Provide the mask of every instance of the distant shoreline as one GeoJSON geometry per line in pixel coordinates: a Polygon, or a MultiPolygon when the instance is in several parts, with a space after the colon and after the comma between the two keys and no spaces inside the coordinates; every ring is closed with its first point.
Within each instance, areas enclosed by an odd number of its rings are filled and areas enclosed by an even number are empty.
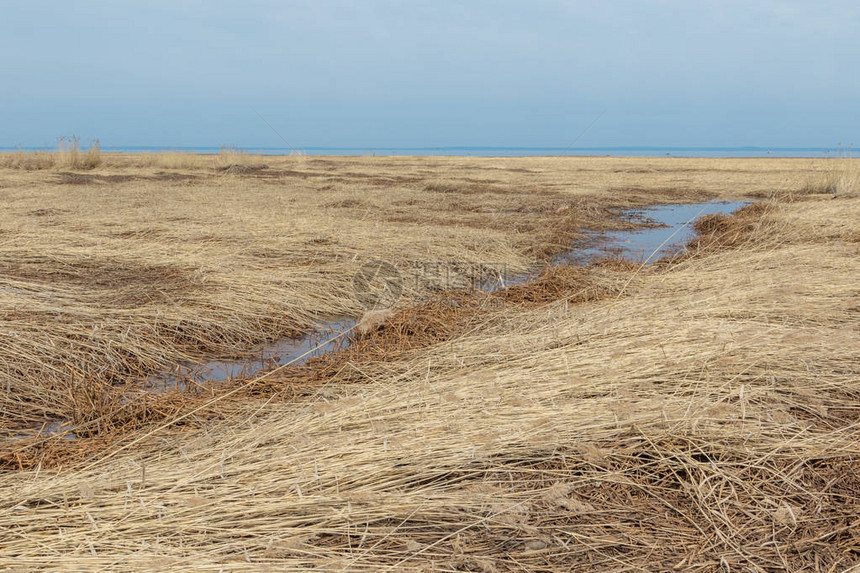
{"type": "MultiPolygon", "coordinates": [[[[856,157],[856,152],[852,149],[813,147],[778,147],[770,148],[746,146],[742,147],[653,147],[649,146],[583,147],[568,148],[558,147],[500,147],[450,146],[446,147],[316,147],[289,148],[277,147],[237,147],[242,151],[250,154],[279,156],[288,155],[329,156],[381,156],[385,157],[406,156],[451,157],[665,157],[700,158],[755,158],[778,157],[807,158],[856,157]]],[[[107,153],[157,153],[161,152],[207,154],[216,154],[225,146],[102,146],[101,151],[107,153]]],[[[0,147],[0,152],[18,152],[53,151],[52,147],[23,147],[0,147]]]]}

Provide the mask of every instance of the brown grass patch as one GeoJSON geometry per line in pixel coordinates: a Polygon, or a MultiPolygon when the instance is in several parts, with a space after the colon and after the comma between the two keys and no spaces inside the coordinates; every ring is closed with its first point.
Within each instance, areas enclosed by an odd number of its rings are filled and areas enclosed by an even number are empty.
{"type": "Polygon", "coordinates": [[[516,190],[500,186],[491,181],[466,181],[439,181],[428,183],[423,186],[423,190],[427,192],[445,194],[458,194],[462,195],[485,194],[507,195],[514,194],[521,192],[516,190]]]}
{"type": "Polygon", "coordinates": [[[598,273],[594,267],[590,268],[571,266],[551,266],[546,268],[532,281],[526,284],[513,286],[498,292],[497,296],[508,302],[523,305],[541,305],[556,301],[565,301],[574,303],[600,300],[618,294],[620,283],[617,278],[605,273],[598,273]]]}
{"type": "Polygon", "coordinates": [[[761,217],[766,214],[769,207],[763,203],[754,203],[738,210],[731,215],[719,214],[709,214],[702,217],[694,223],[694,229],[698,235],[686,247],[687,251],[698,252],[704,249],[715,248],[735,248],[747,243],[760,224],[761,217]]]}

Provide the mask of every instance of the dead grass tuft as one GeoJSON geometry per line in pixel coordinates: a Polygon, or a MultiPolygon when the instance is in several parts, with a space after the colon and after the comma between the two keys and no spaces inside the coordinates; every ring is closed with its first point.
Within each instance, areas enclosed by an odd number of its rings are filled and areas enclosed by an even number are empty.
{"type": "Polygon", "coordinates": [[[822,160],[817,163],[809,173],[797,193],[801,196],[808,195],[825,194],[837,196],[848,196],[856,194],[860,189],[860,160],[845,157],[822,160]]]}
{"type": "Polygon", "coordinates": [[[694,229],[698,235],[686,246],[686,252],[697,252],[711,248],[719,248],[738,247],[747,243],[759,227],[762,216],[766,214],[769,207],[764,203],[754,203],[738,210],[731,215],[717,214],[709,214],[702,217],[694,223],[694,229]]]}
{"type": "Polygon", "coordinates": [[[164,151],[164,152],[144,154],[134,158],[135,164],[139,167],[178,170],[201,169],[208,167],[212,164],[212,160],[211,156],[191,153],[164,151]]]}
{"type": "Polygon", "coordinates": [[[25,152],[20,150],[15,153],[4,153],[0,154],[0,167],[26,171],[41,170],[53,168],[56,162],[56,158],[54,153],[47,151],[25,152]]]}
{"type": "Polygon", "coordinates": [[[94,140],[86,151],[81,148],[80,139],[74,135],[70,137],[61,137],[58,141],[57,158],[56,165],[70,169],[94,169],[102,163],[99,140],[94,140]]]}
{"type": "Polygon", "coordinates": [[[43,170],[57,168],[65,169],[88,170],[94,169],[102,164],[102,157],[99,140],[94,140],[86,150],[82,149],[80,139],[76,136],[59,138],[56,152],[45,151],[27,152],[20,150],[15,153],[6,153],[0,154],[0,168],[5,168],[29,171],[43,170]]]}
{"type": "Polygon", "coordinates": [[[575,303],[600,300],[618,294],[622,282],[606,272],[599,273],[596,269],[619,268],[618,265],[603,264],[597,267],[587,268],[572,266],[551,266],[546,268],[532,281],[525,284],[513,286],[499,292],[498,296],[507,302],[524,305],[540,305],[555,301],[565,301],[575,303]]]}

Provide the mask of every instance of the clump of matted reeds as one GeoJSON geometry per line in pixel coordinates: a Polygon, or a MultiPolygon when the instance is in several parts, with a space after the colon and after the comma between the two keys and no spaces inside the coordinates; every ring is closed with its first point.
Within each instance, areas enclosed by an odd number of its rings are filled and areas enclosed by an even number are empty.
{"type": "Polygon", "coordinates": [[[757,243],[761,244],[766,243],[766,236],[774,234],[774,224],[762,226],[763,217],[771,210],[775,208],[775,203],[756,202],[743,207],[730,214],[723,214],[717,213],[704,215],[693,223],[694,237],[685,244],[682,250],[666,258],[664,262],[669,263],[676,262],[681,259],[720,249],[750,247],[757,243]]]}

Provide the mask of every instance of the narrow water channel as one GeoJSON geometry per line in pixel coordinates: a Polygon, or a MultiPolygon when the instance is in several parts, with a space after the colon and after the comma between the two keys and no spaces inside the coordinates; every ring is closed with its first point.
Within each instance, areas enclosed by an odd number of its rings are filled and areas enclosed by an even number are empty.
{"type": "Polygon", "coordinates": [[[633,230],[617,231],[602,233],[586,233],[586,237],[575,248],[556,260],[556,264],[582,264],[597,259],[611,257],[620,258],[638,263],[653,262],[675,253],[695,236],[692,222],[706,215],[713,214],[729,214],[749,204],[745,201],[715,201],[711,202],[690,204],[669,204],[643,209],[630,210],[624,213],[624,217],[631,222],[646,225],[633,230]]]}
{"type": "MultiPolygon", "coordinates": [[[[626,219],[644,226],[631,230],[602,233],[590,233],[572,249],[555,259],[554,264],[586,264],[593,260],[608,257],[618,257],[637,262],[653,262],[674,252],[695,235],[691,222],[702,216],[714,213],[728,214],[746,205],[746,202],[725,202],[721,201],[692,204],[672,204],[628,211],[623,214],[626,219]]],[[[349,343],[347,337],[342,337],[333,342],[325,342],[353,327],[356,321],[347,317],[338,317],[320,322],[316,330],[300,339],[284,339],[262,346],[248,358],[236,360],[218,359],[180,365],[173,371],[152,377],[147,381],[152,391],[164,391],[185,384],[197,384],[250,376],[260,371],[290,363],[302,364],[310,358],[343,348],[349,343]]],[[[507,279],[508,285],[525,283],[537,273],[532,272],[507,279]]]]}
{"type": "Polygon", "coordinates": [[[355,326],[355,320],[347,317],[339,317],[319,322],[315,330],[301,338],[287,338],[263,345],[246,357],[238,359],[218,358],[197,362],[188,362],[177,365],[172,371],[159,374],[148,378],[146,382],[146,389],[155,392],[164,392],[178,387],[198,385],[207,382],[218,382],[241,377],[248,377],[258,372],[291,363],[298,365],[304,364],[308,359],[344,348],[349,343],[347,337],[336,337],[355,326]]]}
{"type": "MultiPolygon", "coordinates": [[[[552,263],[582,265],[601,258],[612,257],[643,263],[651,263],[676,252],[695,235],[692,223],[700,217],[714,213],[729,214],[749,203],[740,201],[716,201],[696,204],[673,204],[627,211],[623,216],[628,220],[639,225],[636,229],[601,233],[589,232],[569,251],[557,257],[552,263]]],[[[146,389],[153,392],[164,392],[178,388],[189,387],[241,377],[250,377],[259,372],[287,364],[304,364],[309,358],[344,348],[350,343],[347,336],[336,337],[354,327],[356,320],[348,317],[334,317],[319,322],[316,329],[302,338],[284,339],[263,345],[254,352],[240,359],[216,358],[180,364],[173,370],[150,377],[145,382],[146,389]]],[[[42,437],[64,431],[63,439],[74,439],[74,433],[66,433],[71,424],[58,420],[47,420],[32,430],[42,437]]],[[[522,284],[533,278],[540,271],[533,271],[507,280],[506,285],[522,284]]]]}

